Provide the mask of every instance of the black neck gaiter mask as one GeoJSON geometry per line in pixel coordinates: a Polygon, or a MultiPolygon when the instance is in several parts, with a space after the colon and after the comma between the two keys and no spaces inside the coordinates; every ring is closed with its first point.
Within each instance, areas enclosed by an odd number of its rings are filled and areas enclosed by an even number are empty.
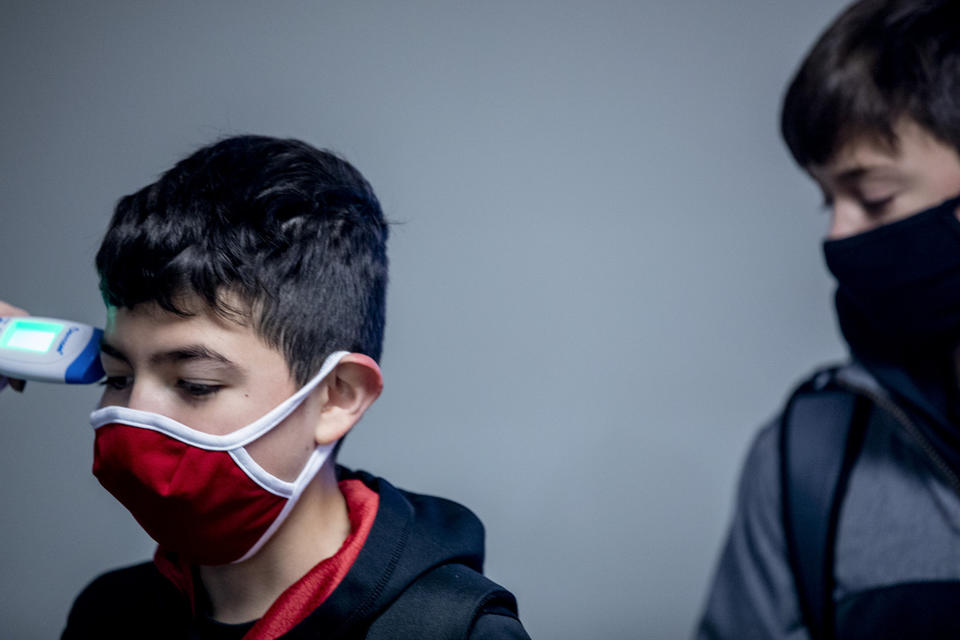
{"type": "Polygon", "coordinates": [[[918,424],[954,470],[960,475],[960,429],[956,370],[954,352],[960,340],[960,222],[955,215],[960,202],[959,196],[912,216],[851,237],[825,241],[823,247],[827,265],[837,282],[835,300],[840,329],[853,354],[888,387],[927,418],[918,424]]]}
{"type": "Polygon", "coordinates": [[[960,202],[958,197],[909,217],[851,237],[826,241],[823,246],[827,266],[837,280],[836,305],[841,331],[855,353],[888,359],[907,360],[943,351],[955,345],[960,337],[960,222],[954,214],[960,202]]]}

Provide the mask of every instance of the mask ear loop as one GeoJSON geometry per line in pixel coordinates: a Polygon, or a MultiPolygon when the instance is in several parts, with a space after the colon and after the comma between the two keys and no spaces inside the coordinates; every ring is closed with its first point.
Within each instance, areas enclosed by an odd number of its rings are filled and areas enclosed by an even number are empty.
{"type": "MultiPolygon", "coordinates": [[[[284,481],[265,470],[249,454],[243,445],[228,452],[235,464],[255,482],[268,491],[287,499],[280,512],[260,538],[239,558],[230,564],[242,562],[255,555],[280,527],[295,507],[303,493],[326,462],[336,446],[336,442],[316,446],[295,480],[291,482],[284,481]]],[[[264,431],[262,435],[281,423],[304,399],[333,369],[348,352],[338,352],[328,357],[317,376],[301,389],[291,400],[298,397],[295,403],[275,422],[271,428],[264,431]]],[[[264,416],[281,415],[281,412],[275,410],[264,416]]]]}
{"type": "MultiPolygon", "coordinates": [[[[318,445],[311,454],[297,478],[293,483],[283,483],[291,487],[287,500],[280,512],[268,528],[252,547],[238,559],[234,560],[231,564],[239,563],[248,559],[257,553],[283,523],[297,503],[306,488],[326,462],[335,447],[336,442],[318,445]]],[[[242,452],[242,456],[256,464],[243,448],[237,450],[237,453],[242,452]]],[[[249,475],[250,471],[234,457],[240,468],[249,475]]],[[[276,478],[257,465],[262,472],[277,480],[276,478]]],[[[231,452],[232,457],[235,452],[231,452]]]]}

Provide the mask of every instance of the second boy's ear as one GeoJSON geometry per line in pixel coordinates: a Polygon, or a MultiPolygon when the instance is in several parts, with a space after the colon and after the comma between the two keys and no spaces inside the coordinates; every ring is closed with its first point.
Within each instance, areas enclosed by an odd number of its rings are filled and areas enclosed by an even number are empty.
{"type": "Polygon", "coordinates": [[[315,439],[318,444],[328,444],[337,441],[346,434],[381,393],[383,385],[382,376],[378,365],[371,357],[362,354],[352,353],[345,356],[328,376],[324,384],[326,397],[320,418],[315,427],[315,439]]]}

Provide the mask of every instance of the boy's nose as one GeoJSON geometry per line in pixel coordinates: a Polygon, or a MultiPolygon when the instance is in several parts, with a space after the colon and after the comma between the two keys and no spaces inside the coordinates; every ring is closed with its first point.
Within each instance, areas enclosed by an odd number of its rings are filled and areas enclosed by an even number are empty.
{"type": "Polygon", "coordinates": [[[864,210],[855,203],[839,200],[833,204],[830,210],[830,223],[827,233],[827,240],[834,240],[858,234],[868,230],[874,226],[864,210]]]}

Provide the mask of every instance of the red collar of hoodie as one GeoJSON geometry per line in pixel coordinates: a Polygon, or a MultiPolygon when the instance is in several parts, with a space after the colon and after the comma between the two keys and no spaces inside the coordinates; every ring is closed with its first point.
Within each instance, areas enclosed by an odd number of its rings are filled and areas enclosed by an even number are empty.
{"type": "MultiPolygon", "coordinates": [[[[336,588],[349,571],[365,543],[376,516],[379,504],[379,495],[358,479],[349,479],[339,482],[339,487],[346,500],[351,528],[351,532],[335,555],[322,561],[312,568],[305,576],[285,590],[270,607],[264,615],[244,636],[244,640],[271,640],[279,637],[293,628],[319,606],[336,588]]],[[[192,568],[189,564],[178,560],[175,555],[158,548],[155,554],[154,561],[160,573],[168,579],[190,600],[191,607],[195,612],[195,593],[192,568]]]]}

